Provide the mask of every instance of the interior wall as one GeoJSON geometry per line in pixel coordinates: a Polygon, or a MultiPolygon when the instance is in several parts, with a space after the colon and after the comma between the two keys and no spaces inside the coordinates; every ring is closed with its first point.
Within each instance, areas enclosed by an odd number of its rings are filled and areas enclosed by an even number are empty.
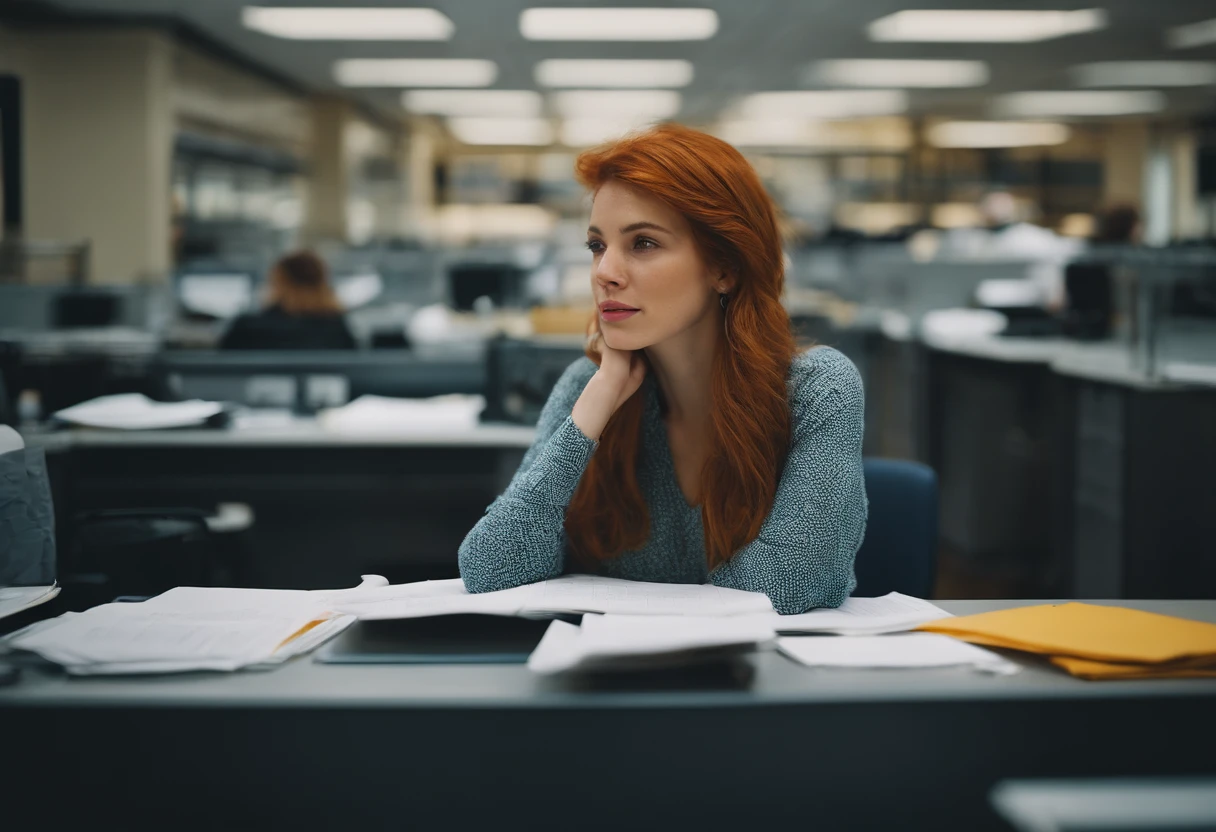
{"type": "Polygon", "coordinates": [[[168,270],[170,250],[170,159],[172,143],[172,45],[165,33],[141,29],[0,31],[0,72],[11,72],[22,78],[26,185],[24,235],[27,240],[91,241],[90,282],[105,284],[164,280],[168,270]]]}

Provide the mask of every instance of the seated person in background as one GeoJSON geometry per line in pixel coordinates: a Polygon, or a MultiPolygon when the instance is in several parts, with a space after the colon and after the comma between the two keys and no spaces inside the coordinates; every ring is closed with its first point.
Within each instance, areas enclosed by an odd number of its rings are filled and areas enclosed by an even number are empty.
{"type": "MultiPolygon", "coordinates": [[[[1075,338],[1098,340],[1110,337],[1113,316],[1115,311],[1114,290],[1114,278],[1110,264],[1102,262],[1081,262],[1069,264],[1065,273],[1067,304],[1065,319],[1066,332],[1075,338]]],[[[1099,214],[1092,242],[1096,248],[1137,245],[1140,239],[1141,224],[1139,212],[1135,206],[1128,204],[1115,204],[1099,214]]]]}
{"type": "Polygon", "coordinates": [[[841,605],[855,587],[854,558],[864,536],[867,508],[862,462],[863,394],[861,378],[849,359],[829,346],[798,352],[781,298],[784,281],[781,243],[774,206],[752,167],[737,150],[717,138],[676,125],[665,125],[583,154],[576,163],[577,178],[594,194],[587,244],[592,254],[590,285],[600,312],[589,325],[588,355],[571,364],[554,388],[539,418],[537,436],[509,486],[468,534],[458,551],[460,574],[469,593],[500,590],[576,571],[651,582],[709,584],[767,594],[780,614],[841,605]]]}
{"type": "Polygon", "coordinates": [[[220,340],[220,349],[249,350],[310,350],[355,349],[357,345],[345,322],[341,306],[328,280],[326,266],[319,256],[309,251],[302,251],[283,256],[271,269],[266,307],[260,312],[238,316],[220,340]]]}

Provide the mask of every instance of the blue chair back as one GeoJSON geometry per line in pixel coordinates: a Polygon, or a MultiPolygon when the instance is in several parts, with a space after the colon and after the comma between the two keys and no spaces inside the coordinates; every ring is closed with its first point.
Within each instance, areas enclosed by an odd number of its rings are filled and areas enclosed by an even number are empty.
{"type": "Polygon", "coordinates": [[[866,458],[864,462],[865,485],[869,502],[869,512],[865,537],[856,557],[855,567],[857,586],[854,595],[865,597],[881,596],[893,591],[926,599],[931,592],[935,578],[938,525],[938,490],[936,473],[923,463],[901,460],[866,458]]]}

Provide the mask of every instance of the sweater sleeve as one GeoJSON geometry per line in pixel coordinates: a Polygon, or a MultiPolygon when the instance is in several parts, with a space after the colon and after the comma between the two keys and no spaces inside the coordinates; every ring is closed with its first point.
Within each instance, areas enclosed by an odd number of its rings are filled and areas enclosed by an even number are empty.
{"type": "Polygon", "coordinates": [[[850,361],[836,350],[821,347],[797,359],[801,366],[791,379],[793,420],[791,448],[780,479],[774,503],[757,537],[709,575],[715,585],[767,593],[777,612],[792,615],[817,607],[839,607],[855,588],[854,558],[864,536],[868,505],[865,491],[862,458],[864,395],[860,376],[850,361]]]}
{"type": "Polygon", "coordinates": [[[597,367],[584,357],[567,368],[549,396],[538,421],[536,438],[504,493],[495,500],[465,538],[458,550],[459,571],[467,590],[472,593],[500,590],[555,577],[563,573],[566,547],[564,527],[565,512],[597,444],[585,436],[571,418],[572,409],[597,367]]]}

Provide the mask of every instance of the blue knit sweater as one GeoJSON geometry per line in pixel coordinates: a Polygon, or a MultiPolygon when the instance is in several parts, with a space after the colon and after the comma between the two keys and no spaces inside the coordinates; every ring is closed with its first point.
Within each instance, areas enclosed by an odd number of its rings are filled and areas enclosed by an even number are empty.
{"type": "MultiPolygon", "coordinates": [[[[849,360],[833,348],[819,347],[798,355],[791,364],[787,385],[792,414],[792,440],[773,505],[756,538],[711,572],[707,568],[700,508],[687,505],[675,474],[653,374],[648,374],[639,393],[645,397],[639,483],[650,513],[650,537],[640,548],[625,552],[600,566],[601,574],[639,581],[712,584],[767,594],[780,614],[795,614],[817,607],[838,607],[856,587],[852,562],[864,536],[867,508],[862,463],[864,393],[858,372],[849,360]]],[[[499,590],[562,575],[568,562],[563,520],[567,507],[598,443],[587,438],[570,418],[573,407],[597,367],[583,357],[569,367],[553,389],[538,422],[536,439],[505,492],[489,506],[459,548],[459,570],[469,593],[499,590]]]]}

